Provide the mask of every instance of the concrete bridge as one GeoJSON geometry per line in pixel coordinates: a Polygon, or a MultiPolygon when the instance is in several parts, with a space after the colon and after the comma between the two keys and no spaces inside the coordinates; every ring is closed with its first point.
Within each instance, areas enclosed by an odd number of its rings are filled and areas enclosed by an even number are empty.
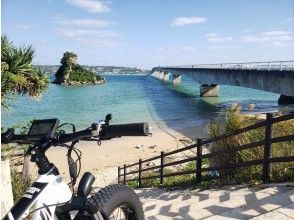
{"type": "Polygon", "coordinates": [[[219,84],[246,87],[281,94],[279,101],[280,104],[287,104],[294,103],[294,60],[292,61],[279,61],[259,62],[237,63],[207,64],[172,66],[154,67],[152,70],[151,75],[163,81],[169,81],[171,75],[174,86],[181,83],[181,75],[186,75],[195,81],[201,84],[200,89],[200,96],[218,96],[219,92],[219,84]]]}

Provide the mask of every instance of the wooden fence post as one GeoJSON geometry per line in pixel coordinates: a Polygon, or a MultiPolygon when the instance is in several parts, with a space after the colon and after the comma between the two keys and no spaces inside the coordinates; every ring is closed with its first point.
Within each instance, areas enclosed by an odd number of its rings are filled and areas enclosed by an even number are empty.
{"type": "Polygon", "coordinates": [[[22,175],[21,173],[22,179],[22,180],[26,181],[30,179],[30,157],[29,155],[25,155],[24,158],[23,166],[22,171],[22,175]]]}
{"type": "Polygon", "coordinates": [[[197,139],[197,153],[196,168],[196,182],[200,183],[201,181],[201,174],[202,158],[202,139],[197,139]]]}
{"type": "Polygon", "coordinates": [[[164,158],[164,151],[161,151],[160,164],[160,184],[162,187],[163,183],[163,172],[164,158]]]}
{"type": "Polygon", "coordinates": [[[267,123],[265,129],[265,142],[264,149],[263,168],[263,176],[262,178],[264,183],[269,182],[270,180],[271,165],[270,161],[271,155],[271,147],[272,129],[272,124],[273,114],[269,113],[266,114],[266,119],[267,123]]]}
{"type": "Polygon", "coordinates": [[[124,185],[126,185],[126,164],[124,164],[124,185]]]}
{"type": "Polygon", "coordinates": [[[141,182],[142,174],[142,159],[139,159],[139,178],[138,176],[139,180],[138,179],[139,183],[139,187],[142,187],[142,180],[141,182]]]}
{"type": "Polygon", "coordinates": [[[120,166],[118,166],[118,183],[120,183],[120,177],[121,173],[120,170],[120,166]]]}

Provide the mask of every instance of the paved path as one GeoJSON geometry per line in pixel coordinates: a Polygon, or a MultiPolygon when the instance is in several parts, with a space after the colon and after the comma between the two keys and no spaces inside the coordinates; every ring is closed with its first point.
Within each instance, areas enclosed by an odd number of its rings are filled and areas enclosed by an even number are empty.
{"type": "Polygon", "coordinates": [[[294,219],[294,184],[284,184],[282,185],[263,185],[250,188],[244,188],[239,186],[227,187],[216,190],[212,189],[203,191],[197,190],[180,190],[168,191],[164,189],[144,189],[136,190],[143,204],[146,220],[181,220],[204,219],[216,220],[229,219],[253,219],[257,220],[266,219],[274,219],[283,220],[294,219]]]}

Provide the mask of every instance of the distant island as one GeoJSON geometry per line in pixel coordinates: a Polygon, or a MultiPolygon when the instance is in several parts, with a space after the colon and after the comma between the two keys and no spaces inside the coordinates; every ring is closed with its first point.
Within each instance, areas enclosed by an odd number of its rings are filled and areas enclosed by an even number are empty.
{"type": "Polygon", "coordinates": [[[105,82],[104,78],[92,71],[85,68],[77,63],[77,55],[71,52],[66,51],[63,55],[61,62],[60,60],[61,65],[58,69],[55,74],[55,79],[53,83],[65,85],[70,85],[89,84],[101,84],[105,83],[105,82]]]}
{"type": "MultiPolygon", "coordinates": [[[[93,71],[94,72],[98,74],[115,74],[119,75],[128,74],[149,74],[150,72],[150,70],[138,68],[136,67],[129,67],[113,66],[109,66],[91,65],[80,65],[87,70],[93,71]]],[[[60,65],[35,65],[36,68],[40,68],[43,72],[49,75],[50,75],[57,72],[56,71],[60,68],[60,65]]]]}

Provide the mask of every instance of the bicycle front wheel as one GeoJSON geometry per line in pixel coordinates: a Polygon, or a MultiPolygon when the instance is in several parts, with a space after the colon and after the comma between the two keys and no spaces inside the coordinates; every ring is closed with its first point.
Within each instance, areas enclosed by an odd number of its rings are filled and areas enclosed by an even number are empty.
{"type": "Polygon", "coordinates": [[[144,214],[141,202],[135,192],[130,188],[124,185],[120,184],[113,184],[115,185],[110,185],[100,190],[90,198],[95,200],[106,216],[111,220],[144,220],[144,214]]]}

